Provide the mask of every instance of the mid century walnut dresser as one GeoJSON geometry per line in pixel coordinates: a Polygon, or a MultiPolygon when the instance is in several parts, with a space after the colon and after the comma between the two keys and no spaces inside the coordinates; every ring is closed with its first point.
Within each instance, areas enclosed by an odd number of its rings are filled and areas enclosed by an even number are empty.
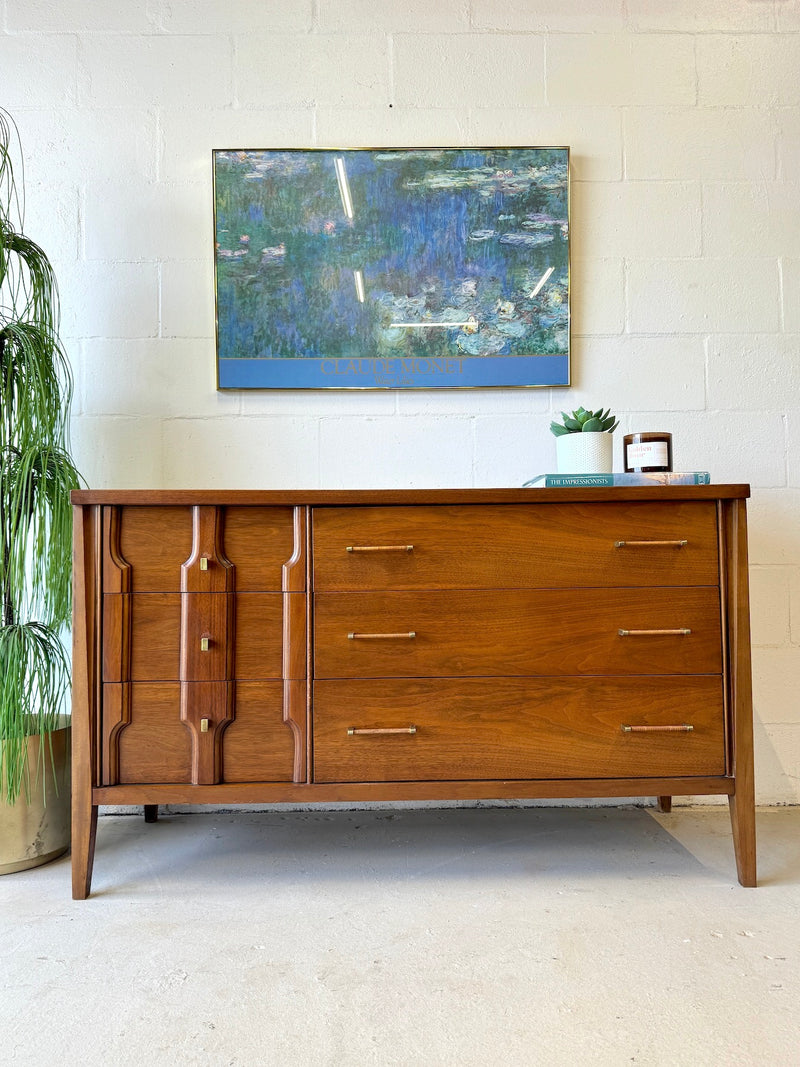
{"type": "Polygon", "coordinates": [[[142,805],[151,819],[160,804],[571,797],[656,796],[667,810],[672,795],[723,794],[729,798],[739,881],[750,887],[756,883],[745,485],[660,488],[406,491],[83,491],[72,494],[75,511],[73,778],[73,895],[89,895],[98,805],[142,805]]]}

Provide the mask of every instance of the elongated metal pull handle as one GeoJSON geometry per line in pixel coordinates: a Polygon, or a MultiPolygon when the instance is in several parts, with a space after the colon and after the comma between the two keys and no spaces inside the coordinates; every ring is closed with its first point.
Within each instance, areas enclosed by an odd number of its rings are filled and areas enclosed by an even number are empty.
{"type": "Polygon", "coordinates": [[[199,562],[199,567],[201,571],[207,571],[208,569],[209,560],[207,556],[201,556],[199,562]]]}
{"type": "Polygon", "coordinates": [[[631,547],[671,547],[680,548],[684,547],[688,544],[688,540],[684,539],[680,540],[640,540],[628,541],[622,540],[614,542],[614,548],[631,547]]]}
{"type": "Polygon", "coordinates": [[[623,733],[661,733],[684,732],[692,732],[694,728],[691,724],[668,725],[659,726],[653,725],[639,725],[637,726],[624,724],[620,727],[623,733]]]}
{"type": "Polygon", "coordinates": [[[623,637],[630,636],[683,636],[690,635],[692,631],[688,628],[660,629],[625,629],[619,628],[618,635],[623,637]]]}
{"type": "Polygon", "coordinates": [[[205,636],[201,637],[200,644],[200,648],[201,652],[208,652],[209,650],[210,641],[209,637],[205,636]]]}
{"type": "Polygon", "coordinates": [[[209,730],[209,718],[201,718],[200,723],[200,733],[207,733],[209,730]]]}
{"type": "Polygon", "coordinates": [[[355,546],[346,546],[345,550],[349,553],[372,552],[402,552],[411,553],[414,549],[414,545],[377,545],[355,546]]]}
{"type": "Polygon", "coordinates": [[[347,636],[349,640],[355,640],[359,639],[374,640],[409,639],[416,639],[416,631],[408,632],[370,633],[348,632],[347,636]]]}
{"type": "Polygon", "coordinates": [[[412,725],[408,727],[388,728],[348,728],[347,733],[348,736],[370,735],[412,735],[417,733],[417,727],[412,725]]]}

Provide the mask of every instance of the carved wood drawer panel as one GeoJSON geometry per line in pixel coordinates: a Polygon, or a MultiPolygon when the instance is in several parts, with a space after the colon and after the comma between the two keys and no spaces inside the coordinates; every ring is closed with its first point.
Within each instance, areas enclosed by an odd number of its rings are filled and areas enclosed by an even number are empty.
{"type": "MultiPolygon", "coordinates": [[[[194,509],[190,507],[168,507],[127,506],[106,509],[106,556],[103,574],[104,592],[182,592],[182,568],[192,556],[194,509]],[[119,570],[129,570],[128,589],[120,589],[119,570]]],[[[240,592],[282,591],[282,566],[292,557],[294,549],[293,508],[226,507],[203,509],[213,513],[214,529],[202,530],[205,542],[197,546],[197,559],[187,591],[198,592],[220,591],[220,576],[223,558],[235,568],[235,589],[240,592]],[[200,569],[203,556],[207,565],[200,569]],[[223,557],[215,559],[215,550],[223,557]]]]}
{"type": "MultiPolygon", "coordinates": [[[[223,764],[212,768],[223,781],[293,781],[294,739],[283,718],[283,684],[279,681],[262,683],[248,682],[226,683],[189,683],[199,690],[195,698],[201,700],[209,718],[224,721],[231,701],[231,720],[223,732],[222,745],[210,749],[212,761],[217,758],[217,748],[223,764]]],[[[188,782],[192,780],[192,737],[181,720],[181,685],[177,682],[159,684],[139,682],[123,685],[105,685],[104,699],[112,722],[115,706],[125,698],[129,703],[130,724],[119,734],[118,745],[108,746],[117,763],[115,777],[119,784],[188,782]]]]}
{"type": "Polygon", "coordinates": [[[123,507],[103,508],[102,599],[102,680],[100,776],[104,784],[157,781],[211,784],[224,780],[240,781],[259,764],[269,780],[302,780],[306,774],[305,647],[305,510],[288,507],[123,507]]]}

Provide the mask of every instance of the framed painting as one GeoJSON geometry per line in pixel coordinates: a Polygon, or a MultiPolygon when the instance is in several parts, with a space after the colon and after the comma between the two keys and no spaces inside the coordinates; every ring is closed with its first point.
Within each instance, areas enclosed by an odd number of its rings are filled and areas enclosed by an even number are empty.
{"type": "Polygon", "coordinates": [[[215,150],[213,156],[218,389],[449,388],[569,385],[570,344],[569,201],[569,148],[502,148],[333,150],[215,150]]]}

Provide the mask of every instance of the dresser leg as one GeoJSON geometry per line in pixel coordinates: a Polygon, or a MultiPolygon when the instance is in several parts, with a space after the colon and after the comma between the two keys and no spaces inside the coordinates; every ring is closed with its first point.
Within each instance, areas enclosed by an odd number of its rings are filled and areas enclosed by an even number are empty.
{"type": "Polygon", "coordinates": [[[662,813],[670,813],[672,809],[672,796],[658,796],[656,799],[657,810],[662,813]]]}
{"type": "Polygon", "coordinates": [[[98,805],[92,805],[85,818],[73,818],[72,835],[72,893],[73,899],[80,900],[86,899],[90,894],[95,847],[98,812],[98,805]]]}
{"type": "Polygon", "coordinates": [[[158,804],[144,804],[144,821],[147,823],[154,823],[158,821],[158,804]]]}
{"type": "Polygon", "coordinates": [[[741,798],[731,795],[729,801],[735,856],[739,883],[745,887],[753,887],[757,886],[756,861],[755,813],[753,801],[748,798],[741,798]]]}

